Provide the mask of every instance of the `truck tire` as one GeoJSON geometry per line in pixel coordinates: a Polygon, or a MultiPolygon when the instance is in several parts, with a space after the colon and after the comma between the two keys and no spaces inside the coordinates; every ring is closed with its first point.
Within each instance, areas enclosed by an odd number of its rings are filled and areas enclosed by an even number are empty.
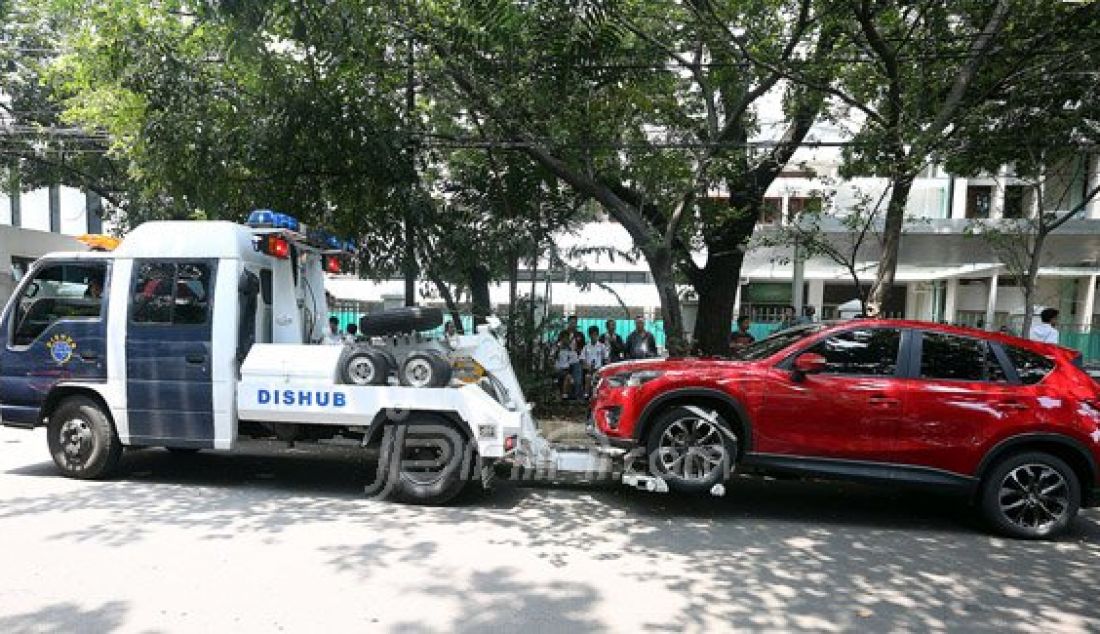
{"type": "Polygon", "coordinates": [[[1081,498],[1080,481],[1073,469],[1057,456],[1040,451],[1029,451],[1009,456],[997,463],[982,480],[980,504],[983,516],[996,531],[1010,537],[1025,539],[1049,539],[1065,531],[1078,512],[1081,498]]]}
{"type": "Polygon", "coordinates": [[[340,358],[339,365],[341,382],[345,384],[362,386],[373,385],[386,385],[391,366],[386,355],[377,349],[361,346],[346,349],[340,358]]]}
{"type": "Polygon", "coordinates": [[[428,387],[441,387],[447,385],[451,378],[451,366],[447,359],[440,354],[432,351],[415,351],[408,355],[402,365],[399,375],[399,380],[402,385],[421,388],[428,387]]]}
{"type": "Polygon", "coordinates": [[[426,307],[407,307],[394,309],[371,315],[365,315],[360,318],[360,333],[366,337],[432,330],[442,325],[443,315],[441,309],[426,307]]]}
{"type": "Polygon", "coordinates": [[[72,396],[63,400],[51,414],[47,427],[47,436],[50,453],[59,470],[67,477],[81,479],[97,479],[107,477],[116,468],[122,453],[122,446],[110,417],[95,400],[84,396],[72,396]]]}
{"type": "Polygon", "coordinates": [[[696,494],[709,492],[714,485],[724,482],[732,471],[733,462],[737,456],[738,440],[727,423],[719,413],[704,407],[692,405],[683,405],[673,407],[658,415],[647,435],[647,453],[650,472],[664,479],[670,490],[682,493],[696,494]]]}
{"type": "Polygon", "coordinates": [[[388,499],[411,504],[432,505],[445,504],[459,494],[470,480],[470,473],[476,473],[474,460],[466,436],[446,419],[430,415],[415,416],[406,422],[393,425],[383,443],[380,459],[386,466],[388,499]]]}

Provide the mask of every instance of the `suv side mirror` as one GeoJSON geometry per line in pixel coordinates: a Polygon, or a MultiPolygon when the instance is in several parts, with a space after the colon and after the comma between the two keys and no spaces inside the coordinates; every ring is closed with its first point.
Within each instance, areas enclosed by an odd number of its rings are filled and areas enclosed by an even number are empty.
{"type": "Polygon", "coordinates": [[[825,357],[819,354],[813,353],[804,353],[795,358],[793,365],[793,371],[796,378],[800,378],[806,375],[824,371],[827,367],[827,361],[825,357]]]}

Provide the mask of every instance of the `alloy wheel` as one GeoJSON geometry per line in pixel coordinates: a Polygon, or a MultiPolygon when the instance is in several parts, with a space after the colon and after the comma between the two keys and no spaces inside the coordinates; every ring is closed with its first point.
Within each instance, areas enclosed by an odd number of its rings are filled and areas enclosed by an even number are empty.
{"type": "Polygon", "coordinates": [[[689,481],[704,481],[714,476],[715,472],[722,469],[727,455],[724,432],[716,423],[700,418],[681,418],[668,425],[661,437],[657,451],[658,464],[664,472],[689,481]]]}
{"type": "Polygon", "coordinates": [[[1002,480],[998,498],[1001,512],[1008,521],[1022,529],[1039,533],[1047,531],[1063,519],[1069,509],[1069,487],[1063,475],[1053,468],[1045,464],[1029,463],[1014,468],[1002,480]]]}

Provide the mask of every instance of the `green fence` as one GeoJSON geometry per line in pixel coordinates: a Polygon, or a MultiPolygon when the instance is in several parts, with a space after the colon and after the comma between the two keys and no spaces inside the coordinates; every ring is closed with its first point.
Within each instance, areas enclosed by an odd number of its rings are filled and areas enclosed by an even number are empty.
{"type": "MultiPolygon", "coordinates": [[[[1100,363],[1100,330],[1081,332],[1078,328],[1062,327],[1060,335],[1060,344],[1080,351],[1086,362],[1100,363]]],[[[344,331],[349,324],[357,323],[362,313],[357,304],[340,302],[330,313],[340,318],[340,326],[344,331]]],[[[664,349],[666,342],[663,320],[646,320],[646,329],[653,334],[658,346],[664,349]]],[[[750,326],[749,332],[757,340],[763,339],[776,331],[779,324],[754,322],[750,326]]],[[[587,334],[587,329],[591,326],[596,326],[601,334],[606,333],[606,318],[582,318],[577,321],[580,332],[587,334]]],[[[625,338],[634,328],[634,321],[630,319],[614,319],[617,333],[625,338]]],[[[472,315],[463,315],[461,319],[465,332],[472,332],[473,322],[472,315]]],[[[555,330],[546,334],[548,341],[558,334],[555,330]]],[[[441,327],[434,330],[432,334],[442,333],[441,327]]],[[[447,315],[444,321],[449,321],[451,316],[447,315]]]]}

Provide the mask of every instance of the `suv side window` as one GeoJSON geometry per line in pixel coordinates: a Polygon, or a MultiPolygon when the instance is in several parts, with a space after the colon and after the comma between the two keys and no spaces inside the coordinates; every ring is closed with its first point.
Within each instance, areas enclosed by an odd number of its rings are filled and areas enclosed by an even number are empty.
{"type": "Polygon", "coordinates": [[[921,337],[920,378],[971,381],[1007,382],[1008,379],[995,353],[985,340],[923,330],[921,337]]]}
{"type": "Polygon", "coordinates": [[[15,346],[28,346],[58,320],[77,318],[95,319],[100,318],[103,304],[102,296],[107,268],[106,263],[59,263],[44,265],[23,288],[14,306],[11,344],[15,346]]]}
{"type": "Polygon", "coordinates": [[[131,318],[134,323],[145,324],[160,324],[193,325],[206,323],[209,313],[211,266],[204,262],[145,261],[136,262],[131,305],[131,318]]]}
{"type": "Polygon", "coordinates": [[[831,374],[873,376],[892,376],[896,374],[901,337],[900,330],[892,328],[862,328],[835,333],[803,352],[823,355],[827,362],[827,369],[822,373],[831,374]]]}
{"type": "Polygon", "coordinates": [[[1003,345],[1004,350],[1014,367],[1021,382],[1026,385],[1032,385],[1038,383],[1054,369],[1054,362],[1039,354],[1012,345],[1003,345]]]}

